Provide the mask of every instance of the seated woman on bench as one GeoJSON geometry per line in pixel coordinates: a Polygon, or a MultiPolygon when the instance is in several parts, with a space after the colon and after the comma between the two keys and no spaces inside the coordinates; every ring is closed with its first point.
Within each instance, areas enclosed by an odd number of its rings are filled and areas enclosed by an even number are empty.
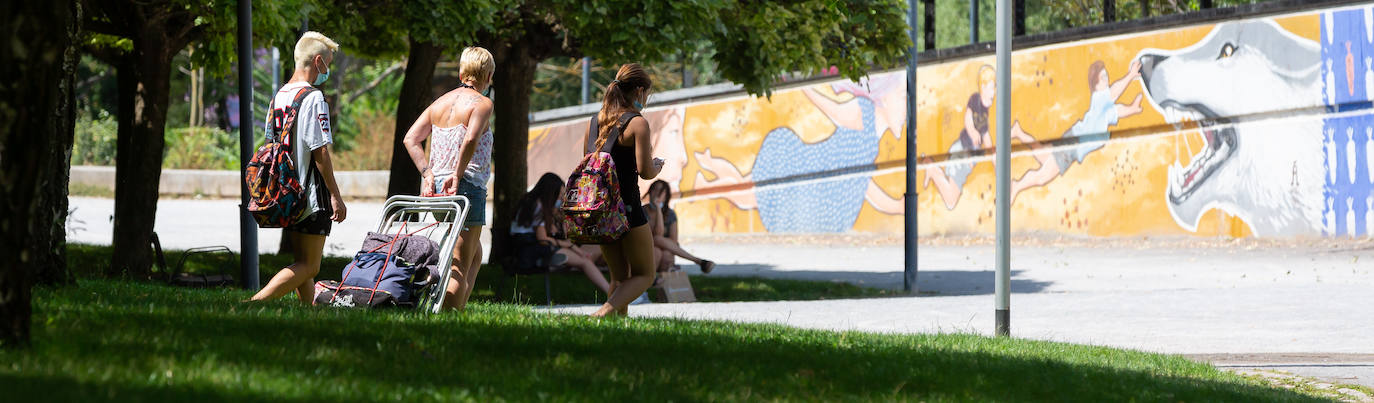
{"type": "Polygon", "coordinates": [[[561,225],[561,221],[555,214],[558,208],[563,187],[562,181],[555,173],[545,173],[536,184],[517,204],[517,209],[510,230],[514,253],[552,254],[550,262],[555,266],[575,267],[581,270],[593,284],[604,293],[610,294],[609,283],[594,262],[594,257],[588,255],[569,241],[553,237],[561,225]]]}
{"type": "Polygon", "coordinates": [[[657,271],[661,272],[673,270],[675,257],[679,256],[696,263],[704,274],[711,272],[715,265],[712,261],[699,258],[685,251],[678,243],[678,230],[676,213],[668,206],[671,199],[671,190],[667,182],[660,180],[656,180],[649,185],[648,192],[649,203],[644,207],[649,218],[649,222],[658,259],[657,271]]]}

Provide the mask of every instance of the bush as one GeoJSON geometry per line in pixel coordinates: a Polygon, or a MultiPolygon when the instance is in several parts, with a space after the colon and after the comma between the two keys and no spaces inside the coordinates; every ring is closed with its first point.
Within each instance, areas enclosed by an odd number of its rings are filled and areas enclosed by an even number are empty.
{"type": "Polygon", "coordinates": [[[167,130],[164,137],[166,144],[164,150],[163,167],[170,169],[195,169],[238,170],[240,161],[238,140],[236,136],[217,128],[207,127],[188,127],[167,130]]]}
{"type": "Polygon", "coordinates": [[[118,124],[116,118],[103,110],[94,116],[84,113],[80,114],[75,124],[74,143],[70,161],[72,165],[114,165],[116,154],[118,124]]]}

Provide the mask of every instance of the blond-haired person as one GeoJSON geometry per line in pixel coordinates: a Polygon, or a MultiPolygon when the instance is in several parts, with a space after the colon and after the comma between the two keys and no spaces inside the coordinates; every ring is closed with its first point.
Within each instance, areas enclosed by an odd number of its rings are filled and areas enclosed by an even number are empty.
{"type": "Polygon", "coordinates": [[[314,87],[326,82],[330,75],[330,66],[339,47],[333,40],[313,30],[304,34],[297,42],[294,53],[295,69],[291,78],[273,97],[271,109],[267,115],[268,130],[283,129],[286,121],[295,120],[295,132],[281,134],[290,139],[300,180],[305,192],[306,209],[310,212],[305,218],[285,228],[281,236],[291,238],[293,263],[280,271],[251,300],[278,299],[294,290],[302,303],[311,304],[314,297],[313,280],[319,269],[324,245],[333,223],[345,220],[347,210],[335,180],[329,146],[332,142],[329,107],[320,91],[314,87]],[[292,108],[298,100],[300,108],[292,108]]]}
{"type": "Polygon", "coordinates": [[[424,196],[447,195],[462,195],[467,197],[471,204],[460,238],[455,246],[454,259],[452,263],[453,279],[446,290],[445,307],[463,310],[471,293],[481,262],[480,234],[485,222],[486,185],[491,173],[492,134],[489,123],[494,104],[484,94],[490,85],[495,66],[492,56],[487,50],[479,47],[469,47],[464,50],[460,59],[459,86],[440,97],[421,114],[410,128],[404,139],[404,145],[422,177],[420,193],[424,196]],[[431,137],[429,156],[425,152],[423,142],[431,137]]]}

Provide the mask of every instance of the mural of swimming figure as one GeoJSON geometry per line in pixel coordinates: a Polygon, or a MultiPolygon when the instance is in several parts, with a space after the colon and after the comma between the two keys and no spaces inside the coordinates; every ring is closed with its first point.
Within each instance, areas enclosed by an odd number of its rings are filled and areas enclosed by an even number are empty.
{"type": "MultiPolygon", "coordinates": [[[[966,104],[962,128],[957,139],[948,150],[951,159],[959,158],[963,155],[992,146],[989,121],[989,111],[993,105],[996,91],[995,72],[992,66],[984,65],[979,68],[978,77],[978,91],[970,95],[966,104]]],[[[933,183],[947,209],[954,209],[963,191],[963,187],[974,166],[973,162],[954,162],[942,168],[934,167],[926,169],[926,176],[921,189],[927,188],[933,183]]],[[[921,157],[923,164],[934,163],[929,157],[921,157]]]]}
{"type": "Polygon", "coordinates": [[[1139,76],[1140,63],[1137,59],[1132,61],[1125,76],[1115,82],[1109,82],[1110,76],[1103,61],[1097,60],[1088,67],[1088,87],[1091,92],[1089,108],[1082,118],[1070,127],[1060,138],[1078,138],[1080,143],[1086,143],[1076,147],[1054,151],[1043,151],[1044,146],[1022,129],[1019,122],[1014,123],[1010,131],[1011,138],[1030,145],[1041,167],[1026,172],[1010,184],[1011,200],[1013,204],[1020,192],[1032,187],[1043,186],[1061,176],[1076,162],[1081,164],[1087,155],[1103,147],[1110,136],[1108,127],[1117,124],[1119,120],[1141,113],[1142,94],[1138,94],[1130,104],[1115,104],[1132,82],[1139,76]]]}
{"type": "Polygon", "coordinates": [[[757,209],[768,232],[844,232],[852,229],[865,201],[877,211],[892,215],[903,214],[903,198],[890,196],[873,181],[870,173],[874,170],[883,133],[889,132],[898,138],[905,122],[905,76],[890,74],[854,83],[833,84],[830,88],[837,94],[849,93],[855,97],[842,101],[831,100],[814,88],[803,90],[805,96],[834,123],[836,129],[828,138],[808,144],[789,127],[777,127],[765,136],[749,174],[744,174],[730,161],[712,156],[709,149],[694,153],[702,171],[717,177],[709,180],[702,172],[697,173],[695,189],[747,184],[753,184],[746,189],[718,194],[740,209],[757,209]]]}
{"type": "Polygon", "coordinates": [[[1178,225],[1195,232],[1203,214],[1215,208],[1241,218],[1256,236],[1322,235],[1324,158],[1322,120],[1308,117],[1314,108],[1323,108],[1319,44],[1289,32],[1270,19],[1220,23],[1202,40],[1186,48],[1174,50],[1144,49],[1137,57],[1141,64],[1140,76],[1151,105],[1178,128],[1186,120],[1197,122],[1204,144],[1198,152],[1188,151],[1186,167],[1177,158],[1168,169],[1166,206],[1178,225]]]}

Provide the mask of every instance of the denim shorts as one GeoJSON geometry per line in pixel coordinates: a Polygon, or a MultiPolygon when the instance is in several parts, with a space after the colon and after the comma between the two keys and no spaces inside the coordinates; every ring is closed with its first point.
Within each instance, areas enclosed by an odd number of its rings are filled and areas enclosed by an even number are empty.
{"type": "MultiPolygon", "coordinates": [[[[457,190],[457,195],[461,195],[468,198],[470,205],[464,224],[465,227],[486,226],[486,221],[485,208],[487,191],[466,178],[462,178],[459,182],[457,190]]],[[[440,175],[435,177],[434,183],[435,187],[435,194],[441,194],[445,183],[452,178],[452,175],[440,175]]]]}

